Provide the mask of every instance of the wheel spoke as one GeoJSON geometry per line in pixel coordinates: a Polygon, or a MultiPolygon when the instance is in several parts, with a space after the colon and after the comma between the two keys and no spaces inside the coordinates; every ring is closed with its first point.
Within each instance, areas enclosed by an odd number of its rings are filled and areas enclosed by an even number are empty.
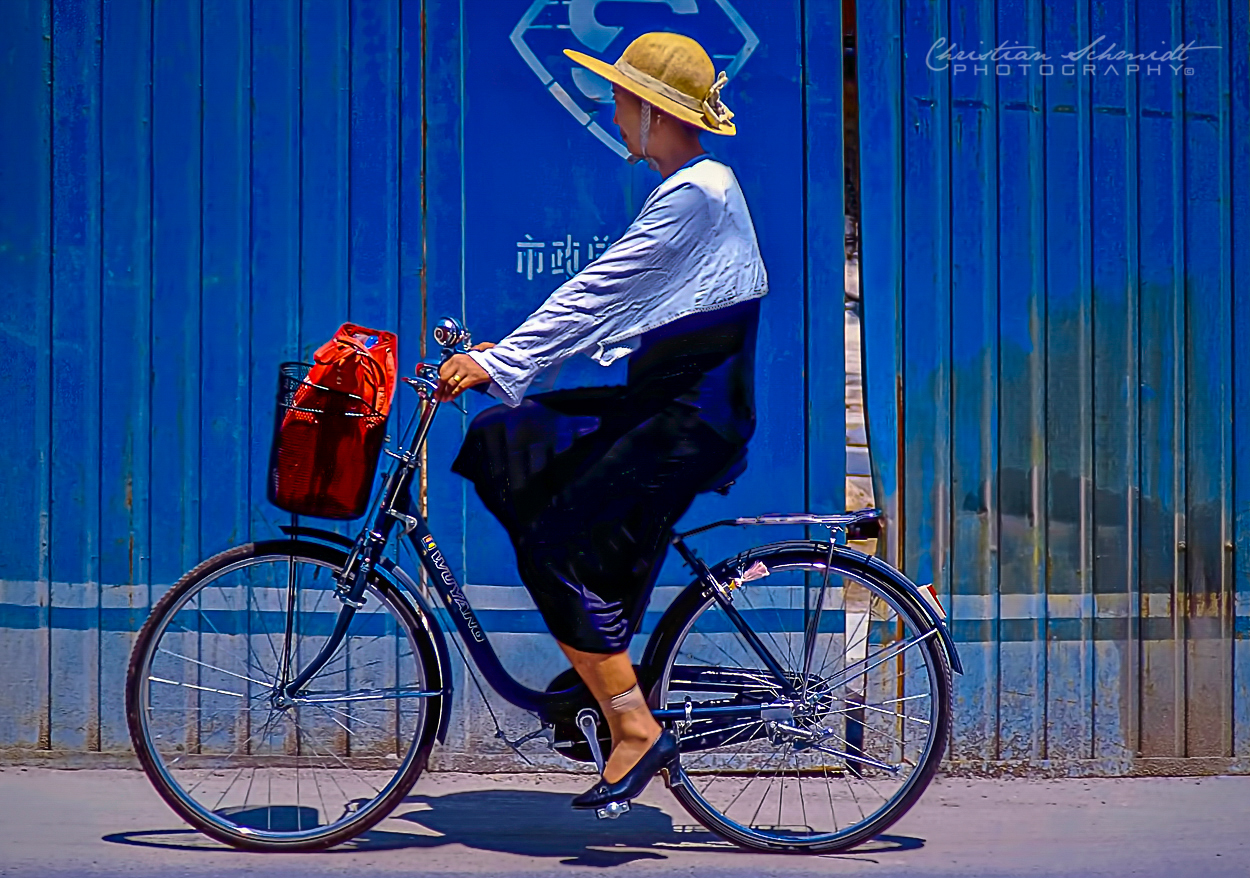
{"type": "Polygon", "coordinates": [[[194,690],[226,695],[239,698],[247,697],[242,693],[171,680],[150,675],[149,674],[148,681],[172,685],[194,690]]]}
{"type": "Polygon", "coordinates": [[[934,628],[924,634],[905,642],[896,648],[889,648],[873,655],[866,657],[843,669],[841,673],[844,677],[836,677],[826,682],[831,687],[839,687],[846,684],[851,677],[862,676],[889,660],[897,657],[907,650],[922,643],[936,635],[938,629],[934,628]],[[876,660],[861,668],[870,659],[876,660]]]}
{"type": "Polygon", "coordinates": [[[820,744],[810,744],[808,748],[839,757],[845,760],[878,768],[891,773],[898,773],[899,768],[862,755],[856,755],[820,744]]]}
{"type": "Polygon", "coordinates": [[[272,686],[272,682],[259,680],[242,674],[235,673],[199,660],[164,649],[159,649],[159,653],[189,662],[198,666],[222,673],[228,676],[267,687],[272,686]]]}

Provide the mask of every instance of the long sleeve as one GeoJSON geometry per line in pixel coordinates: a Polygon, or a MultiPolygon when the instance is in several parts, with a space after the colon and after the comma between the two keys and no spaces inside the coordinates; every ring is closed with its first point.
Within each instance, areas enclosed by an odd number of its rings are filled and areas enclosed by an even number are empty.
{"type": "Polygon", "coordinates": [[[519,404],[531,382],[541,372],[578,353],[587,353],[604,366],[637,348],[637,335],[686,313],[713,308],[762,294],[767,287],[748,215],[744,223],[736,216],[742,196],[732,181],[737,198],[727,198],[694,180],[669,180],[654,191],[633,223],[601,256],[561,286],[515,330],[489,350],[470,354],[492,377],[491,393],[513,407],[519,404]]]}

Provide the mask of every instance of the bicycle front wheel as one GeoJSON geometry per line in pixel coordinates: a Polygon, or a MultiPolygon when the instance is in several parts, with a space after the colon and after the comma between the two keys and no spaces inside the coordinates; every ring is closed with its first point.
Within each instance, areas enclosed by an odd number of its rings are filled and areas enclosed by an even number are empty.
{"type": "Polygon", "coordinates": [[[675,601],[648,651],[659,670],[655,703],[666,708],[757,706],[751,714],[711,716],[673,724],[680,743],[684,782],[673,784],[673,793],[694,818],[722,837],[748,848],[773,852],[824,853],[844,850],[883,832],[918,799],[938,768],[949,726],[950,668],[932,621],[916,609],[914,599],[839,549],[826,569],[827,552],[815,544],[754,549],[713,569],[720,581],[734,584],[732,606],[775,661],[790,692],[715,597],[692,587],[675,601]]]}
{"type": "Polygon", "coordinates": [[[366,831],[403,799],[425,766],[433,743],[441,684],[427,633],[408,601],[388,581],[375,576],[334,657],[296,699],[283,699],[278,690],[284,667],[289,680],[326,644],[342,606],[335,596],[335,575],[346,559],[337,549],[296,541],[242,545],[208,560],[185,576],[158,602],[135,643],[127,679],[127,714],[133,746],[148,777],[165,801],[190,824],[226,844],[253,850],[313,850],[328,847],[366,831]]]}

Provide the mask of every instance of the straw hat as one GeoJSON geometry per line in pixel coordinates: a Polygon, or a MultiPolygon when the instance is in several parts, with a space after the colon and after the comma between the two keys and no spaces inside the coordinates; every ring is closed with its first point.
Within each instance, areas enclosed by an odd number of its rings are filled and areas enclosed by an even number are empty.
{"type": "Polygon", "coordinates": [[[728,79],[723,71],[717,75],[710,57],[698,42],[684,35],[662,32],[653,32],[641,36],[628,45],[614,66],[574,50],[563,50],[569,58],[677,119],[709,132],[722,135],[735,135],[736,129],[730,119],[734,116],[720,99],[720,92],[728,79]]]}

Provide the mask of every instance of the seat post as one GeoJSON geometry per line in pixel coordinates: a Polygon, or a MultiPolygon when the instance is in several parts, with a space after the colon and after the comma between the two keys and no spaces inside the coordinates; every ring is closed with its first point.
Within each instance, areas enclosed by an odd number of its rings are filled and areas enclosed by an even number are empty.
{"type": "Polygon", "coordinates": [[[687,546],[684,542],[682,534],[674,534],[671,543],[685,562],[692,570],[698,578],[703,579],[705,572],[710,577],[710,571],[694,551],[687,546]]]}

